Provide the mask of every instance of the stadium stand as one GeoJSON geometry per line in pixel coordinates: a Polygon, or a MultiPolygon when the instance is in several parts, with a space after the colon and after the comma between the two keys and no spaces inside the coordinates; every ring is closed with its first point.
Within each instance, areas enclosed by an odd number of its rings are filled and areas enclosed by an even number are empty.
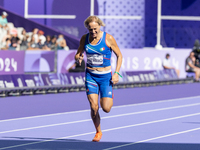
{"type": "Polygon", "coordinates": [[[43,31],[44,31],[44,33],[52,36],[55,35],[63,34],[65,39],[66,39],[67,45],[68,45],[70,49],[77,49],[79,44],[79,39],[73,36],[66,33],[63,33],[59,31],[44,25],[42,25],[33,21],[24,18],[8,10],[6,10],[2,7],[0,5],[0,12],[6,11],[9,14],[7,18],[9,23],[8,24],[8,25],[11,29],[15,27],[15,29],[16,27],[19,34],[21,30],[24,29],[28,32],[30,32],[35,28],[37,28],[43,31]]]}

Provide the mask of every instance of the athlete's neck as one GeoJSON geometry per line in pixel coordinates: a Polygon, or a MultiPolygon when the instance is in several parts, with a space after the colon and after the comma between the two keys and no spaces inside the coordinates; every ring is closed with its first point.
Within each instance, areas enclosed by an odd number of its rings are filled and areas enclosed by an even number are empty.
{"type": "Polygon", "coordinates": [[[93,41],[100,40],[103,35],[103,32],[101,30],[97,35],[96,37],[89,36],[90,41],[93,41]]]}

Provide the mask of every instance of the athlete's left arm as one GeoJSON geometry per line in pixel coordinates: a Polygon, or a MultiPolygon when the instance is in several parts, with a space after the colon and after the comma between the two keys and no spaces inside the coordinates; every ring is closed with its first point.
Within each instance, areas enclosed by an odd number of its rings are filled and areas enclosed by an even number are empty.
{"type": "MultiPolygon", "coordinates": [[[[117,58],[117,63],[116,67],[115,72],[118,72],[119,73],[121,67],[122,61],[122,55],[120,50],[113,36],[109,34],[107,34],[106,38],[106,42],[108,46],[112,49],[115,54],[117,58]]],[[[119,77],[117,73],[114,73],[112,77],[112,81],[114,85],[115,84],[118,83],[119,79],[119,77]]]]}

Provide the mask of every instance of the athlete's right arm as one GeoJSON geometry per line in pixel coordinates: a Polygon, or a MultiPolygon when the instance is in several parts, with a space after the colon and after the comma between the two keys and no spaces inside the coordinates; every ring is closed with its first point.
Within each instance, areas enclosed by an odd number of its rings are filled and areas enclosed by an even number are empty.
{"type": "Polygon", "coordinates": [[[84,47],[85,43],[86,35],[83,35],[80,41],[79,47],[75,56],[75,60],[79,62],[80,65],[82,61],[83,60],[84,54],[83,55],[84,51],[84,47]]]}

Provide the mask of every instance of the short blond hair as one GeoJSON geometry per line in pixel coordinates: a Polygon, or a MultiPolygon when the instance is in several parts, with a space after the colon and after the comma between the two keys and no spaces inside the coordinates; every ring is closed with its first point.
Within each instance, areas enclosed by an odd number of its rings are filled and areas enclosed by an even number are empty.
{"type": "Polygon", "coordinates": [[[89,16],[84,22],[84,26],[87,28],[89,24],[89,23],[94,21],[100,25],[101,26],[105,26],[104,22],[98,17],[96,16],[89,16]]]}

